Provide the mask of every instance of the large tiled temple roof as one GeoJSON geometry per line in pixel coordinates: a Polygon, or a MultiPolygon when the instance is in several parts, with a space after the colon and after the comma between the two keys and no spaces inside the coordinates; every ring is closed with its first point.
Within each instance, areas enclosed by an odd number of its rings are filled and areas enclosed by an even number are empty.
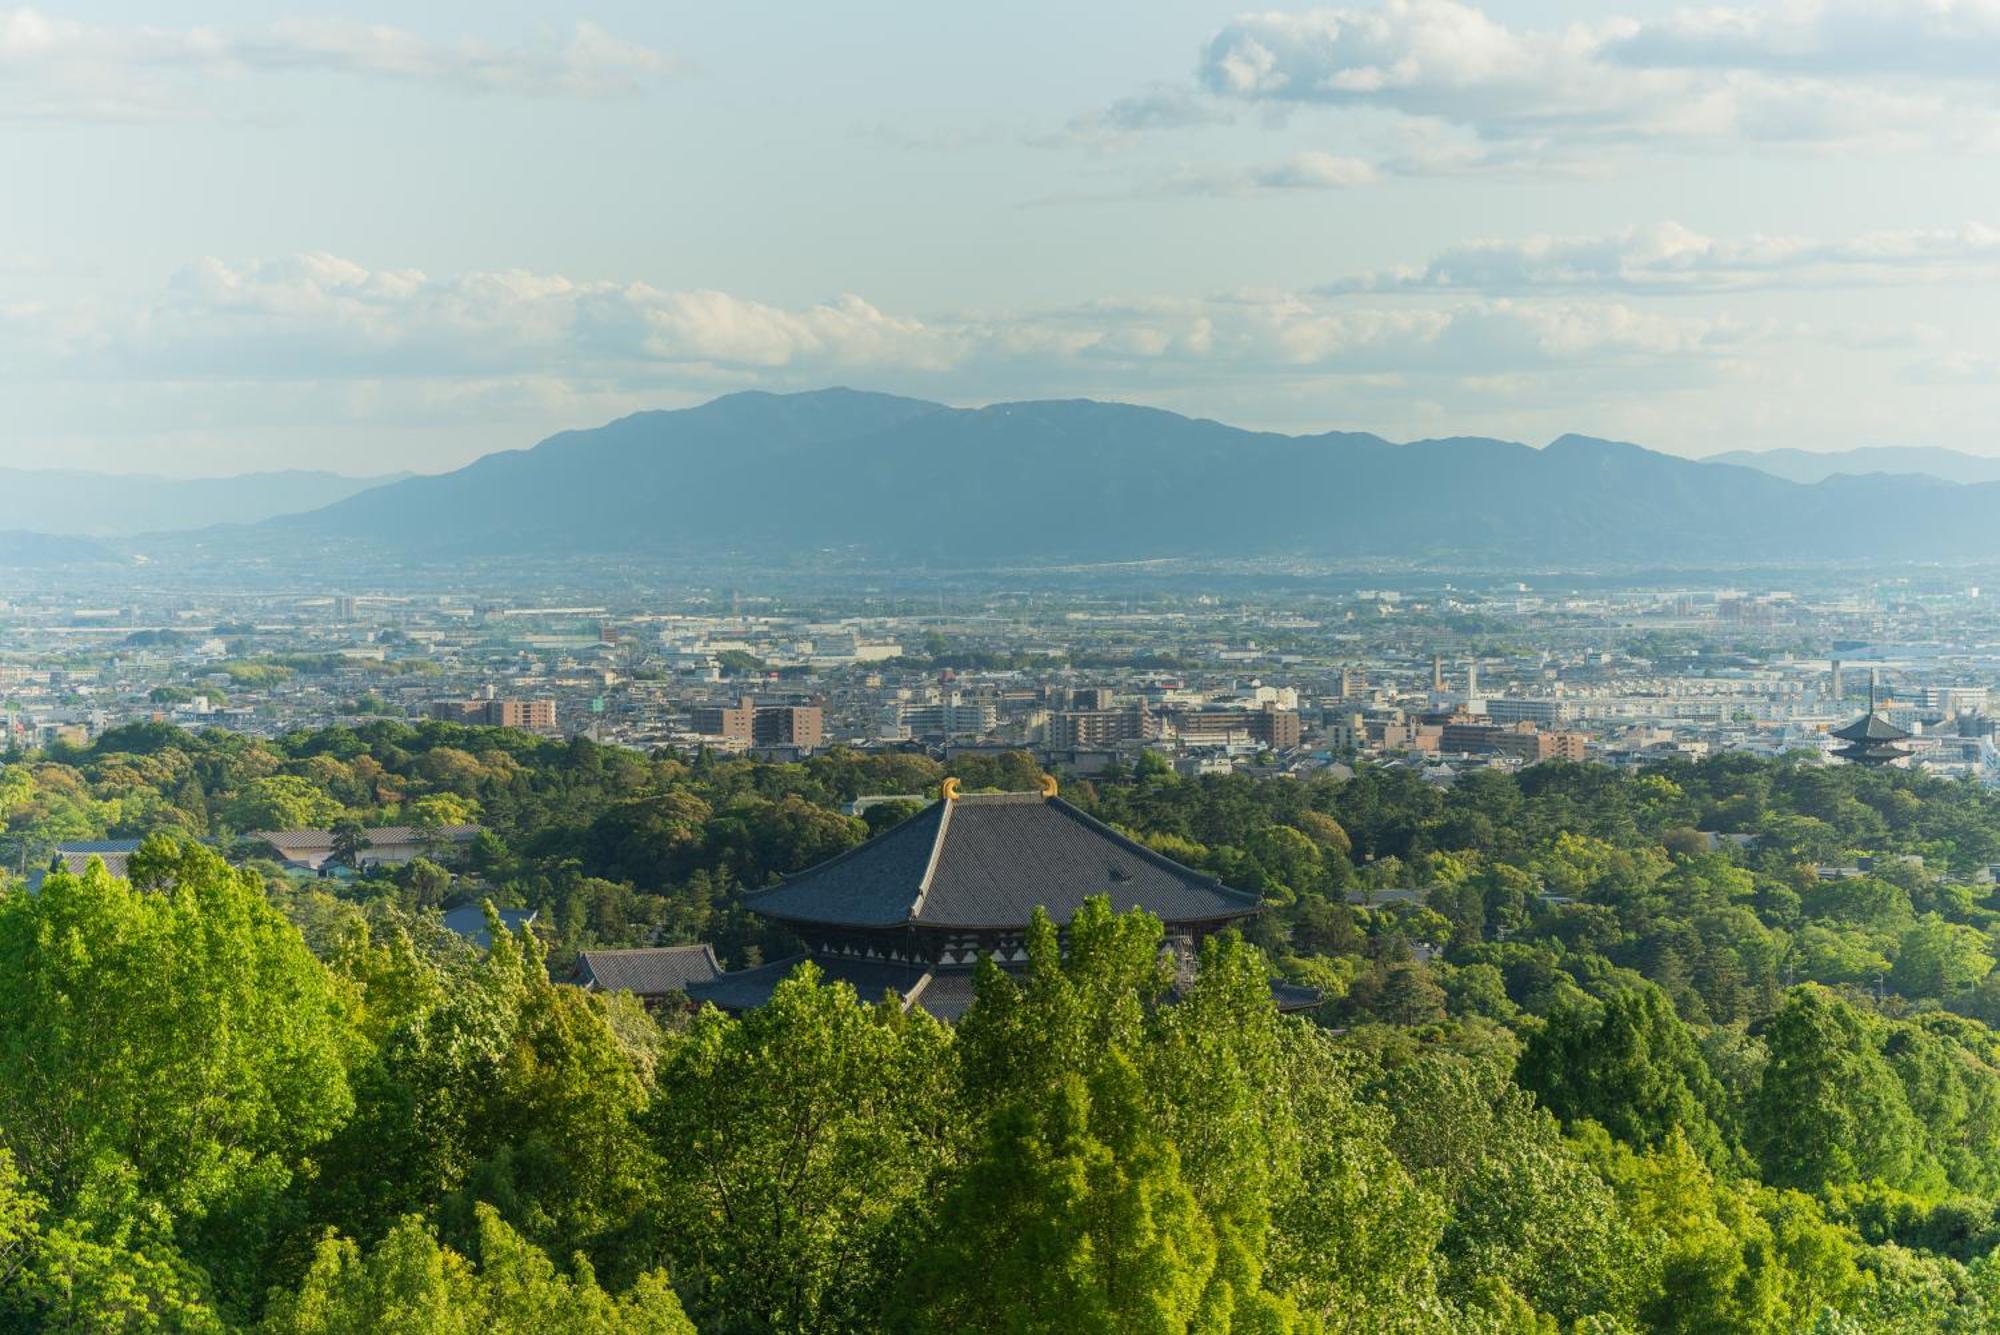
{"type": "Polygon", "coordinates": [[[1142,908],[1168,923],[1218,923],[1248,916],[1259,910],[1256,896],[1224,886],[1216,878],[1180,865],[1109,828],[1051,793],[1005,793],[947,796],[883,835],[771,887],[745,895],[745,906],[764,916],[799,925],[871,928],[914,926],[953,929],[1021,929],[1038,906],[1059,923],[1066,922],[1090,896],[1105,895],[1117,913],[1142,908]]]}

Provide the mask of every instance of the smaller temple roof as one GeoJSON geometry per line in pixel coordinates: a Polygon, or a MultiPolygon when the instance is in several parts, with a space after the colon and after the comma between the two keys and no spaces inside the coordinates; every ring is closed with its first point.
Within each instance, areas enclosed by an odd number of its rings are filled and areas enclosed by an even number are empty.
{"type": "Polygon", "coordinates": [[[692,995],[699,984],[711,983],[723,976],[712,946],[704,943],[669,947],[583,951],[578,957],[576,980],[581,986],[609,992],[628,991],[642,997],[658,997],[675,991],[692,995]]]}
{"type": "Polygon", "coordinates": [[[794,924],[871,928],[915,926],[955,929],[1014,929],[1025,928],[1035,908],[1042,907],[1059,923],[1067,921],[1090,896],[1107,895],[1115,912],[1142,908],[1168,923],[1226,922],[1258,912],[1259,899],[1156,853],[1048,792],[950,795],[865,844],[744,898],[745,906],[761,915],[794,924]]]}
{"type": "Polygon", "coordinates": [[[1838,757],[1851,761],[1870,764],[1883,764],[1906,758],[1909,753],[1905,748],[1889,743],[1857,743],[1838,749],[1835,753],[1838,757]]]}
{"type": "Polygon", "coordinates": [[[1908,739],[1911,734],[1895,726],[1880,714],[1872,711],[1849,725],[1831,732],[1832,737],[1853,742],[1894,742],[1908,739]]]}

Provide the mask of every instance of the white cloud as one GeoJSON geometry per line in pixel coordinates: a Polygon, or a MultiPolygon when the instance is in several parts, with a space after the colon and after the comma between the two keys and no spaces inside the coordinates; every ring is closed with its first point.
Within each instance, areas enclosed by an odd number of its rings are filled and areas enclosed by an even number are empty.
{"type": "Polygon", "coordinates": [[[1708,7],[1684,9],[1658,21],[1636,24],[1607,43],[1607,55],[1634,65],[1774,71],[1822,76],[1879,75],[1951,78],[1987,82],[2000,78],[2000,4],[1992,0],[1778,0],[1756,7],[1708,7]]]}
{"type": "Polygon", "coordinates": [[[1161,85],[1116,100],[1101,109],[1073,117],[1059,132],[1029,135],[1028,143],[1044,147],[1079,146],[1101,150],[1128,148],[1144,134],[1156,131],[1182,130],[1226,123],[1234,118],[1234,110],[1226,104],[1188,87],[1161,85]]]}
{"type": "Polygon", "coordinates": [[[1345,189],[1374,182],[1378,176],[1376,169],[1367,162],[1357,158],[1316,151],[1305,151],[1297,154],[1275,166],[1259,170],[1253,174],[1254,184],[1265,189],[1345,189]]]}
{"type": "Polygon", "coordinates": [[[515,270],[436,274],[308,254],[259,262],[200,261],[144,297],[90,304],[0,303],[0,379],[10,404],[0,452],[164,469],[269,465],[271,448],[353,469],[438,465],[644,407],[677,406],[735,388],[799,389],[841,382],[962,402],[1038,397],[1122,398],[1276,428],[1372,427],[1394,436],[1449,431],[1537,438],[1576,429],[1674,445],[1760,405],[1781,382],[1822,439],[1857,439],[1895,413],[1923,421],[1920,381],[1982,384],[1991,362],[1946,312],[1930,332],[1749,317],[1698,297],[1667,304],[1576,287],[1515,291],[1412,290],[1395,294],[1248,291],[950,311],[910,310],[848,294],[806,302],[515,270]]]}
{"type": "Polygon", "coordinates": [[[1468,128],[1484,139],[1518,145],[1567,145],[1641,140],[1683,147],[1754,144],[1938,144],[1991,147],[2000,123],[2000,23],[1992,0],[1830,0],[1760,9],[1693,10],[1656,23],[1618,17],[1551,30],[1515,29],[1458,0],[1388,0],[1378,7],[1246,14],[1226,25],[1207,43],[1199,67],[1201,83],[1217,97],[1277,106],[1315,105],[1378,109],[1468,128]]]}
{"type": "Polygon", "coordinates": [[[961,359],[962,333],[882,312],[854,295],[791,309],[711,290],[674,291],[520,271],[478,272],[438,279],[414,270],[372,270],[335,255],[311,253],[241,266],[206,258],[176,275],[158,297],[131,310],[97,313],[93,322],[58,337],[45,328],[50,351],[71,374],[136,378],[310,379],[443,377],[524,374],[616,375],[678,366],[712,374],[783,369],[820,373],[847,367],[943,368],[961,359]]]}
{"type": "Polygon", "coordinates": [[[1711,237],[1670,221],[1606,234],[1573,236],[1542,235],[1520,240],[1476,240],[1448,248],[1418,267],[1365,273],[1339,279],[1321,290],[1329,293],[1404,292],[1524,293],[1557,291],[1659,294],[1975,282],[2000,280],[2000,228],[1975,223],[1952,228],[1872,232],[1837,241],[1794,236],[1711,237]]]}
{"type": "Polygon", "coordinates": [[[1594,373],[1647,362],[1693,364],[1726,356],[1773,331],[1722,317],[1640,310],[1616,301],[1473,299],[1442,305],[1396,301],[1370,307],[1345,298],[1283,292],[1096,302],[1058,308],[931,315],[886,311],[851,293],[818,303],[781,305],[716,290],[680,291],[511,270],[438,277],[412,270],[370,269],[334,255],[310,254],[242,266],[207,259],[183,271],[153,300],[125,310],[35,308],[0,313],[1,362],[15,380],[309,382],[541,378],[689,387],[758,379],[807,384],[842,376],[952,379],[1026,392],[1083,372],[1112,383],[1176,374],[1279,381],[1296,375],[1458,377],[1589,367],[1594,373]]]}
{"type": "Polygon", "coordinates": [[[1377,167],[1364,159],[1318,151],[1302,151],[1276,163],[1248,167],[1182,168],[1166,176],[1156,190],[1164,193],[1198,195],[1236,195],[1271,192],[1347,190],[1377,183],[1381,174],[1377,167]]]}
{"type": "Polygon", "coordinates": [[[582,22],[566,35],[546,33],[524,43],[504,46],[468,38],[443,42],[392,26],[336,20],[282,20],[261,26],[174,28],[90,24],[51,16],[31,8],[0,9],[0,117],[17,119],[146,120],[187,116],[199,102],[188,95],[193,82],[244,75],[316,73],[425,84],[461,92],[538,97],[613,97],[630,95],[677,69],[674,60],[657,51],[619,38],[592,24],[582,22]]]}

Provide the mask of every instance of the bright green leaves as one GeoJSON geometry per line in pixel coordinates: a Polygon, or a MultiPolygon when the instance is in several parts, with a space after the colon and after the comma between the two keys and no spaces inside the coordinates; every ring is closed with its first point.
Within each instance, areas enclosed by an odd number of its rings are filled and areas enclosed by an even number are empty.
{"type": "Polygon", "coordinates": [[[928,1206],[927,1187],[960,1133],[949,1113],[950,1040],[943,1028],[923,1014],[860,1005],[849,987],[822,987],[808,967],[778,987],[768,1005],[735,1021],[707,1011],[661,1064],[647,1126],[667,1184],[658,1225],[680,1289],[707,1327],[780,1330],[866,1329],[918,1217],[928,1206]]]}
{"type": "Polygon", "coordinates": [[[150,844],[142,863],[156,890],[141,891],[93,866],[84,876],[50,875],[40,894],[0,900],[0,1133],[35,1190],[58,1216],[70,1213],[108,1173],[128,1181],[140,1198],[160,1205],[200,1252],[203,1233],[233,1253],[217,1264],[254,1270],[256,1240],[273,1223],[272,1203],[354,1106],[344,1063],[348,1050],[340,992],[291,926],[266,904],[260,884],[195,844],[150,844]]]}
{"type": "Polygon", "coordinates": [[[647,1275],[624,1296],[615,1298],[599,1287],[587,1264],[566,1275],[507,1225],[491,1207],[481,1206],[477,1222],[476,1264],[440,1243],[418,1217],[405,1218],[366,1256],[351,1242],[332,1237],[322,1242],[298,1291],[276,1295],[261,1329],[269,1335],[694,1335],[664,1275],[647,1275]]]}

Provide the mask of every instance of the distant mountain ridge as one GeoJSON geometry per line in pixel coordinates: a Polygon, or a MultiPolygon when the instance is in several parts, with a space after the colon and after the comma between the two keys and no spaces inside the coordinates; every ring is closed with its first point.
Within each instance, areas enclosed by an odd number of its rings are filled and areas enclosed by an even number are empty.
{"type": "Polygon", "coordinates": [[[21,569],[107,564],[125,564],[124,558],[106,546],[86,538],[15,530],[0,531],[0,568],[21,569]]]}
{"type": "Polygon", "coordinates": [[[743,392],[680,411],[639,413],[595,429],[564,432],[528,449],[489,455],[455,472],[398,482],[271,525],[301,539],[362,541],[417,559],[601,556],[696,560],[716,556],[810,565],[832,559],[932,566],[1276,557],[1527,562],[1578,566],[1858,559],[1950,559],[2000,556],[2000,535],[1987,520],[2000,500],[2000,484],[1961,486],[1921,476],[1836,477],[1808,486],[1750,468],[1678,458],[1624,443],[1567,435],[1542,448],[1474,436],[1397,444],[1363,432],[1294,436],[1246,430],[1149,408],[1084,400],[1007,403],[972,409],[844,389],[785,395],[743,392]]]}
{"type": "Polygon", "coordinates": [[[1822,453],[1789,448],[1756,451],[1734,450],[1706,457],[1706,462],[1750,467],[1794,482],[1816,483],[1834,475],[1919,474],[1954,483],[2000,482],[2000,457],[1987,457],[1941,447],[1891,447],[1877,446],[1822,453]]]}
{"type": "Polygon", "coordinates": [[[207,478],[184,479],[142,474],[105,474],[77,470],[0,468],[0,526],[24,531],[94,537],[192,530],[220,523],[256,523],[278,515],[314,510],[367,489],[411,477],[408,473],[371,477],[351,477],[324,471],[286,470],[207,478]]]}

